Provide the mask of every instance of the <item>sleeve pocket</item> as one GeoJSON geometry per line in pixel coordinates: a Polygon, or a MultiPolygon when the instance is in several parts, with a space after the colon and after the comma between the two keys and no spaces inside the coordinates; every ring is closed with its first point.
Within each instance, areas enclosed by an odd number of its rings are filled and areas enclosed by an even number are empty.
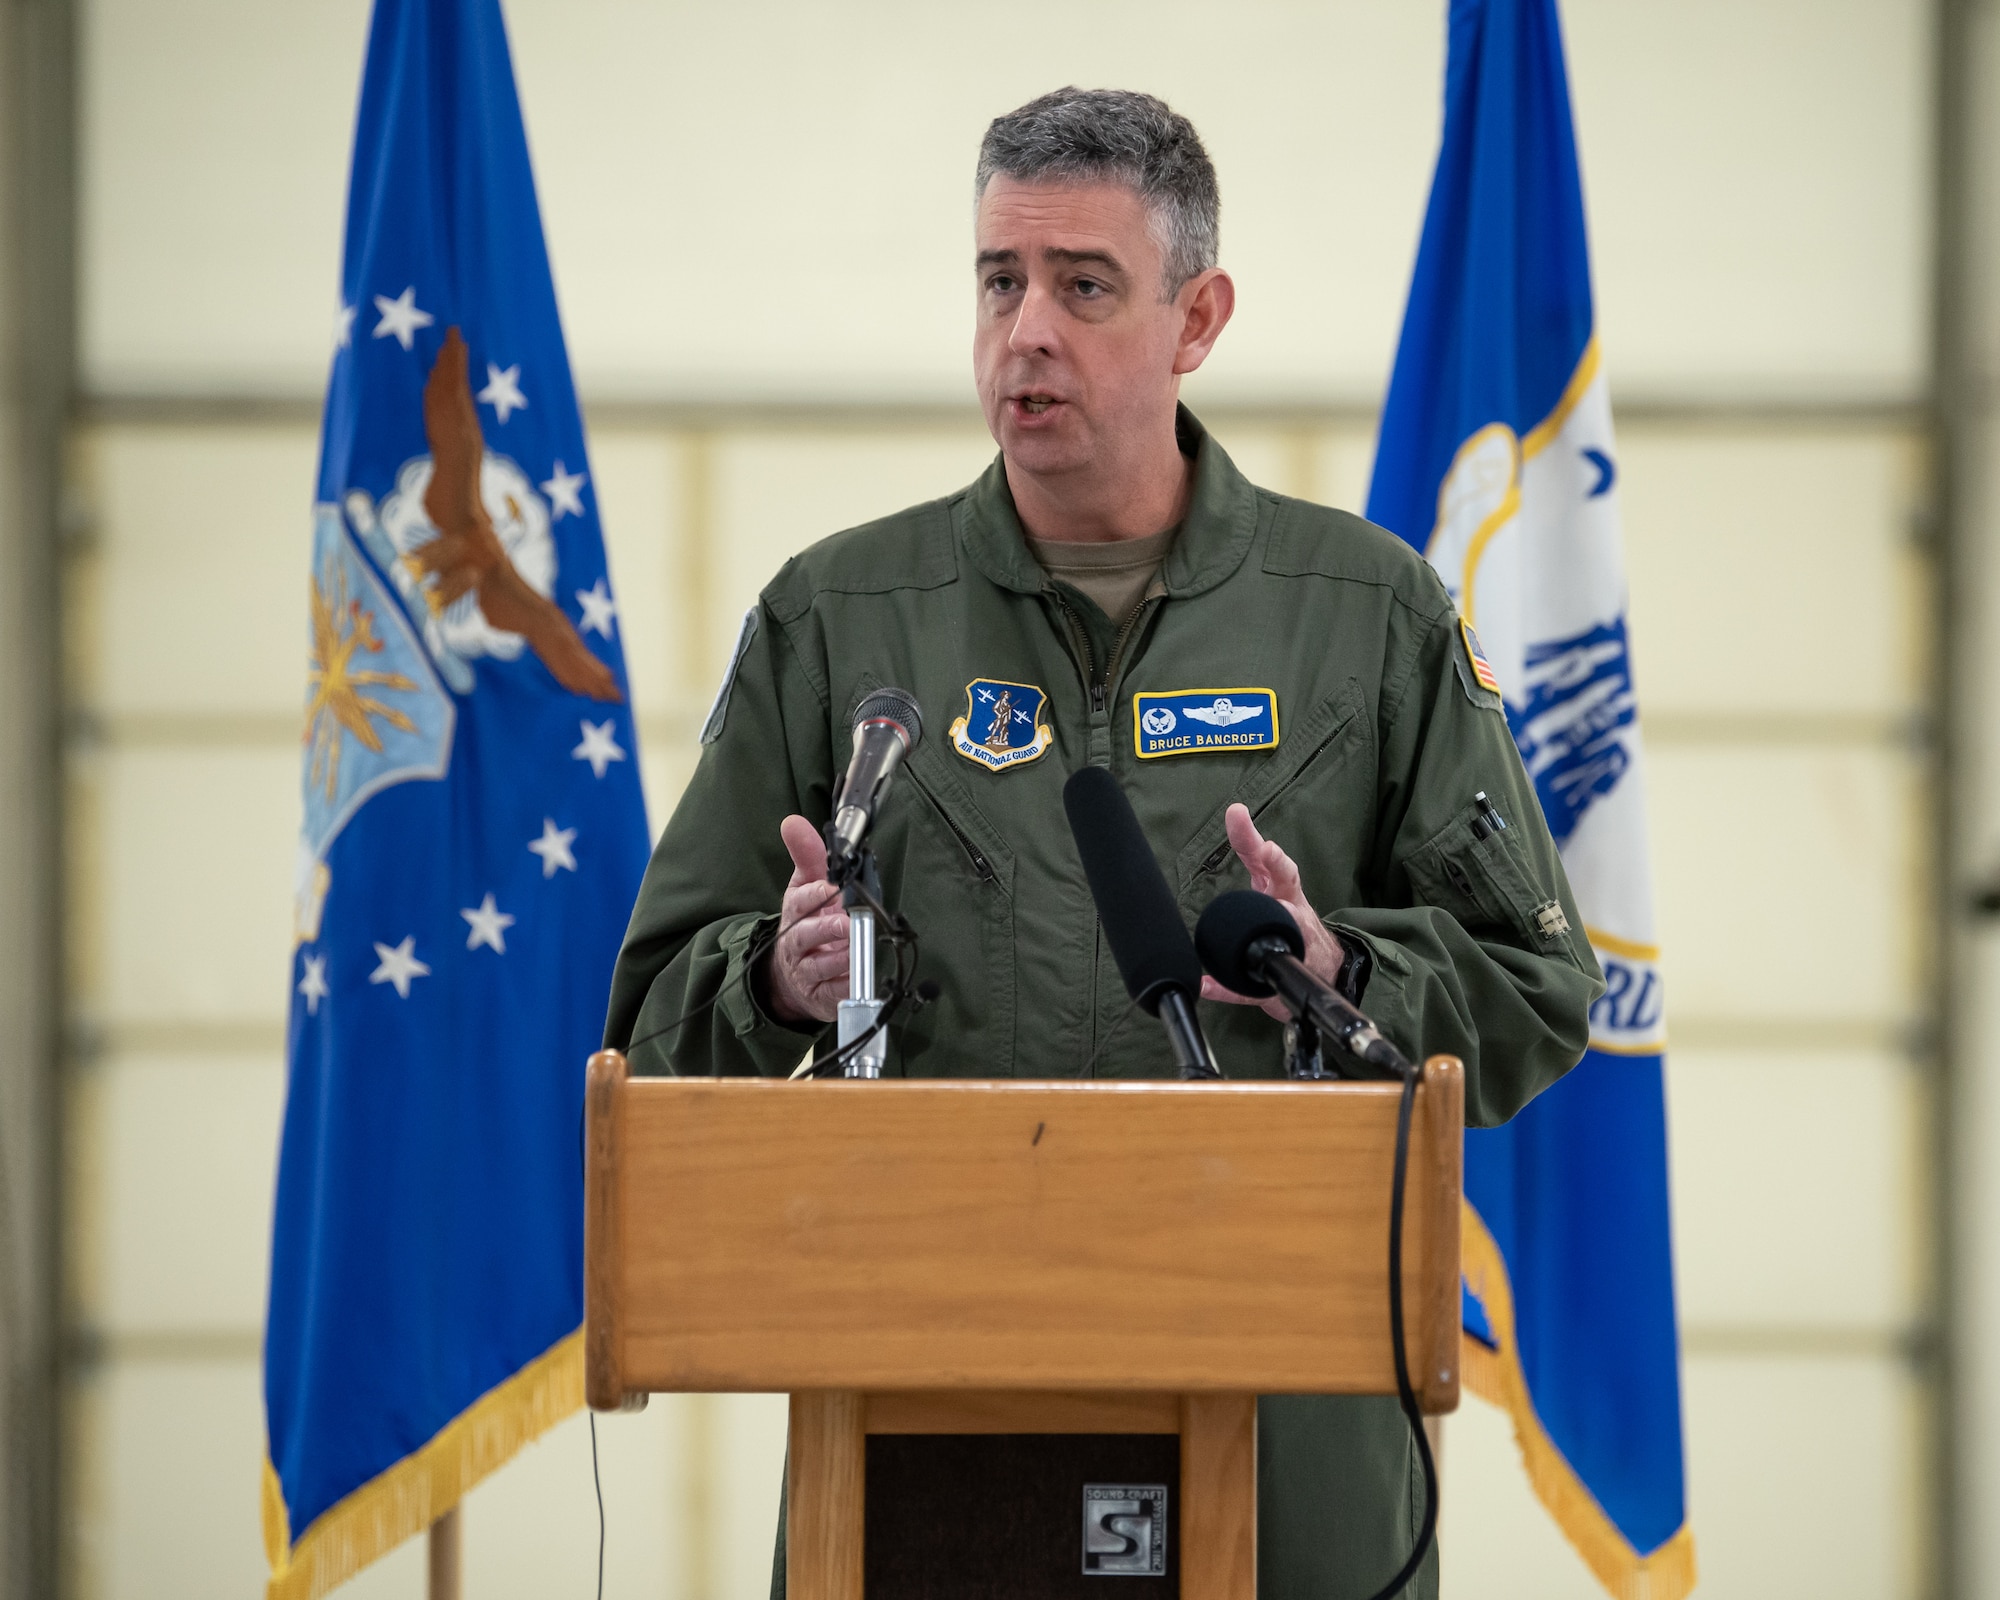
{"type": "Polygon", "coordinates": [[[1451,912],[1467,929],[1499,929],[1527,949],[1575,962],[1571,921],[1554,886],[1540,883],[1514,829],[1491,830],[1479,817],[1478,808],[1469,803],[1413,855],[1407,866],[1418,900],[1451,912]]]}

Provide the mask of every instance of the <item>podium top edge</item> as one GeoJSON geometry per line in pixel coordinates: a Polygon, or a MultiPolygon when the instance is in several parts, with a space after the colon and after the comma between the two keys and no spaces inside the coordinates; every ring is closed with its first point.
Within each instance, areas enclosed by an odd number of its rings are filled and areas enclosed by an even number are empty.
{"type": "Polygon", "coordinates": [[[742,1094],[781,1089],[796,1093],[835,1094],[852,1091],[924,1096],[1033,1094],[1214,1096],[1315,1094],[1393,1096],[1401,1091],[1398,1082],[1385,1080],[1206,1080],[1187,1082],[1172,1080],[1100,1080],[1008,1078],[846,1079],[791,1080],[773,1077],[727,1076],[633,1076],[626,1087],[648,1093],[696,1089],[742,1094]]]}

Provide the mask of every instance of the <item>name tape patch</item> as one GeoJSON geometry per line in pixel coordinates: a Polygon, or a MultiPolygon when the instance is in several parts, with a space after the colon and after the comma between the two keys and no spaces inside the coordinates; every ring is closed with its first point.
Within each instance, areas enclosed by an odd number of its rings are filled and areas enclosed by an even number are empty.
{"type": "Polygon", "coordinates": [[[1274,690],[1262,688],[1225,688],[1136,693],[1133,698],[1135,751],[1143,759],[1187,754],[1241,752],[1275,748],[1280,740],[1277,697],[1274,690]]]}

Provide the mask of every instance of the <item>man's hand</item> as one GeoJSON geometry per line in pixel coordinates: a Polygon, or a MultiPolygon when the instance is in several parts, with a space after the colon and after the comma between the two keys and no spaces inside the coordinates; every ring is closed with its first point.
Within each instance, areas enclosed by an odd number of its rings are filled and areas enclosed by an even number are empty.
{"type": "Polygon", "coordinates": [[[780,936],[768,959],[768,1007],[776,1019],[795,1026],[811,1020],[826,1023],[835,1019],[838,1002],[848,995],[848,926],[838,887],[826,881],[827,861],[822,836],[805,817],[794,814],[785,818],[779,831],[795,866],[781,904],[780,936]]]}
{"type": "MultiPolygon", "coordinates": [[[[1331,987],[1337,980],[1346,955],[1341,940],[1325,927],[1304,896],[1298,867],[1279,845],[1260,836],[1246,806],[1237,803],[1226,810],[1225,824],[1229,843],[1249,873],[1251,889],[1277,899],[1294,917],[1306,942],[1302,962],[1311,973],[1331,987]]],[[[1222,987],[1214,978],[1203,976],[1202,999],[1257,1005],[1281,1022],[1290,1015],[1276,996],[1259,1002],[1222,987]]]]}

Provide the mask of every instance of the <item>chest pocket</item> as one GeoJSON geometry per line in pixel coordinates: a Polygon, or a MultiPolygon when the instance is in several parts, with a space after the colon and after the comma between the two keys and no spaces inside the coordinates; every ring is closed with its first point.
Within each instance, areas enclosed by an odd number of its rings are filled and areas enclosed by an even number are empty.
{"type": "Polygon", "coordinates": [[[934,1059],[962,1060],[964,1040],[980,1039],[979,1073],[994,1076],[1012,1076],[1018,1005],[1013,889],[1015,853],[965,792],[941,744],[926,744],[915,751],[898,778],[908,787],[890,804],[902,807],[893,884],[888,853],[883,854],[884,884],[916,923],[922,940],[919,971],[942,985],[941,1001],[905,1019],[899,1030],[902,1069],[909,1076],[935,1076],[934,1059]]]}
{"type": "MultiPolygon", "coordinates": [[[[1341,806],[1324,808],[1311,833],[1324,842],[1329,830],[1351,830],[1361,839],[1372,824],[1374,805],[1374,761],[1364,759],[1372,742],[1372,729],[1361,687],[1351,679],[1339,693],[1322,702],[1294,728],[1289,730],[1276,758],[1261,766],[1253,778],[1208,816],[1176,858],[1176,877],[1183,891],[1208,878],[1233,859],[1223,820],[1229,804],[1244,803],[1262,829],[1271,811],[1308,786],[1317,802],[1321,789],[1344,773],[1352,775],[1351,794],[1341,795],[1341,806]]],[[[1284,841],[1296,858],[1306,839],[1284,841]]]]}
{"type": "Polygon", "coordinates": [[[1450,911],[1467,929],[1489,928],[1502,930],[1528,949],[1547,955],[1562,955],[1575,966],[1573,931],[1564,907],[1552,888],[1540,883],[1516,829],[1493,830],[1480,819],[1479,806],[1470,803],[1408,859],[1407,868],[1416,901],[1450,911]]]}

